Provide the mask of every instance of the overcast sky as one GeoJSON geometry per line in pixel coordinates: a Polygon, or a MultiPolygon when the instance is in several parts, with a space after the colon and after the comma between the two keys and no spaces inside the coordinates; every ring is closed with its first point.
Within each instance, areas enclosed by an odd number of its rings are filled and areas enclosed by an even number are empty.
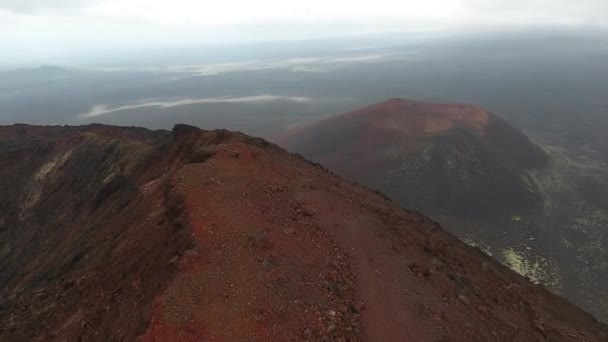
{"type": "Polygon", "coordinates": [[[0,0],[0,42],[4,59],[31,58],[103,47],[107,49],[134,47],[166,47],[244,41],[300,39],[399,31],[419,31],[426,32],[450,30],[526,27],[549,25],[578,26],[608,26],[608,0],[325,0],[308,0],[297,2],[285,0],[26,0],[0,0]]]}

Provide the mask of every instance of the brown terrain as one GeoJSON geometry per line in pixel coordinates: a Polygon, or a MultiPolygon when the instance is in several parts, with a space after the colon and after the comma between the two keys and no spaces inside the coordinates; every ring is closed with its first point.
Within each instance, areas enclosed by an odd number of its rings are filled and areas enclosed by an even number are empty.
{"type": "MultiPolygon", "coordinates": [[[[608,341],[608,328],[569,302],[532,283],[449,234],[436,223],[415,212],[402,209],[382,195],[347,180],[263,140],[227,131],[205,131],[179,124],[172,132],[95,125],[79,127],[41,127],[17,125],[0,128],[0,340],[5,341],[514,341],[608,341]]],[[[471,130],[482,130],[488,118],[482,113],[469,113],[471,130]]],[[[428,134],[454,124],[440,119],[423,125],[428,134]]]]}
{"type": "MultiPolygon", "coordinates": [[[[398,152],[402,153],[412,151],[421,140],[446,136],[455,131],[462,131],[484,142],[487,149],[500,158],[521,166],[532,167],[539,167],[547,162],[547,156],[522,133],[498,117],[478,107],[465,104],[449,104],[431,103],[399,99],[391,99],[387,101],[306,125],[296,127],[277,139],[288,146],[300,150],[305,154],[311,155],[349,177],[356,178],[369,171],[373,172],[386,163],[388,158],[398,152]],[[344,160],[356,161],[355,167],[345,166],[344,160]],[[394,151],[395,146],[399,147],[400,151],[394,151]]],[[[457,137],[459,141],[463,144],[464,137],[457,137]]]]}
{"type": "Polygon", "coordinates": [[[438,104],[396,99],[387,101],[290,130],[276,140],[281,145],[313,161],[318,162],[342,176],[382,191],[405,207],[418,209],[430,214],[446,214],[464,217],[526,214],[538,209],[541,204],[537,189],[522,171],[541,167],[547,164],[548,158],[544,151],[523,134],[498,117],[478,107],[462,104],[438,104]]]}
{"type": "Polygon", "coordinates": [[[554,148],[539,145],[499,117],[481,108],[463,104],[441,104],[395,99],[387,101],[289,130],[277,140],[282,146],[326,167],[342,176],[383,192],[403,207],[421,211],[469,244],[480,247],[485,252],[534,282],[544,284],[554,292],[566,297],[604,321],[608,321],[608,248],[608,235],[605,228],[608,223],[604,187],[597,176],[590,176],[598,167],[575,161],[554,148]]]}

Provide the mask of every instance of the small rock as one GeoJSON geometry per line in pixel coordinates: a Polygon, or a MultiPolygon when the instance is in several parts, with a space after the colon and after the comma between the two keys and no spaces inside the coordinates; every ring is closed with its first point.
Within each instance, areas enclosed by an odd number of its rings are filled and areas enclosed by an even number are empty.
{"type": "Polygon", "coordinates": [[[204,147],[198,147],[200,148],[195,149],[190,156],[190,158],[189,162],[192,163],[200,163],[204,162],[213,156],[215,153],[214,151],[208,148],[204,147]]]}
{"type": "Polygon", "coordinates": [[[470,304],[470,302],[468,298],[466,296],[462,295],[458,295],[458,298],[463,304],[468,305],[470,304]]]}
{"type": "Polygon", "coordinates": [[[535,328],[544,336],[545,336],[546,338],[547,334],[545,327],[542,324],[538,323],[536,325],[535,323],[535,328]]]}
{"type": "Polygon", "coordinates": [[[326,314],[328,318],[332,319],[335,318],[336,314],[336,312],[332,310],[328,310],[326,314]]]}
{"type": "Polygon", "coordinates": [[[433,311],[433,315],[432,316],[435,321],[439,322],[443,322],[445,318],[444,314],[442,312],[438,311],[433,311]]]}
{"type": "Polygon", "coordinates": [[[303,205],[301,208],[301,213],[305,215],[306,216],[313,216],[316,214],[316,210],[312,207],[308,205],[303,205]]]}
{"type": "Polygon", "coordinates": [[[273,255],[268,255],[262,262],[262,267],[266,269],[272,268],[278,265],[278,261],[276,257],[273,255]]]}
{"type": "Polygon", "coordinates": [[[191,257],[195,257],[199,256],[199,254],[196,250],[192,249],[188,250],[187,250],[183,253],[187,256],[191,257]]]}
{"type": "Polygon", "coordinates": [[[235,151],[230,151],[230,154],[232,158],[239,158],[240,156],[239,152],[235,151]]]}
{"type": "Polygon", "coordinates": [[[174,255],[169,261],[170,264],[174,264],[179,260],[179,256],[178,255],[174,255]]]}
{"type": "Polygon", "coordinates": [[[412,273],[414,273],[416,276],[421,277],[428,278],[431,274],[430,270],[426,267],[413,262],[414,263],[410,263],[409,267],[412,273]]]}
{"type": "Polygon", "coordinates": [[[252,233],[247,236],[247,246],[261,249],[265,249],[267,250],[273,248],[273,243],[267,238],[266,233],[265,231],[257,231],[252,233]]]}
{"type": "Polygon", "coordinates": [[[222,183],[214,178],[210,178],[210,182],[213,183],[214,183],[219,186],[223,185],[222,184],[222,183]]]}

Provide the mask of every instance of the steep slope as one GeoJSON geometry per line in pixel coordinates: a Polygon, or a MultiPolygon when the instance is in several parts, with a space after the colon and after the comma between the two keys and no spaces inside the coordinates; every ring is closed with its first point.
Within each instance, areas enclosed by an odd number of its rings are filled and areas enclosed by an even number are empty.
{"type": "Polygon", "coordinates": [[[604,228],[608,223],[608,214],[601,200],[601,183],[589,176],[594,168],[573,168],[574,163],[557,154],[534,143],[525,135],[498,117],[480,108],[459,104],[439,104],[393,99],[388,101],[290,130],[278,141],[289,149],[323,165],[343,176],[380,190],[405,207],[420,210],[470,244],[475,245],[521,274],[567,297],[604,320],[608,320],[608,266],[608,236],[604,228]]]}
{"type": "Polygon", "coordinates": [[[172,133],[101,126],[73,127],[0,127],[4,223],[0,235],[6,246],[1,270],[3,307],[0,316],[0,339],[13,341],[120,340],[163,341],[247,340],[355,340],[378,341],[426,340],[529,340],[606,341],[607,328],[573,305],[524,279],[449,235],[435,223],[418,214],[400,208],[378,194],[329,173],[322,168],[262,140],[226,131],[205,131],[178,125],[172,133]]]}
{"type": "Polygon", "coordinates": [[[186,228],[180,221],[180,199],[173,193],[166,171],[176,154],[172,136],[166,132],[151,132],[144,130],[100,126],[74,127],[37,127],[20,125],[0,128],[0,242],[1,246],[0,271],[0,295],[1,301],[0,340],[9,341],[85,340],[106,338],[110,340],[133,339],[144,329],[147,320],[146,307],[176,269],[170,262],[171,258],[188,247],[192,240],[186,228]]]}

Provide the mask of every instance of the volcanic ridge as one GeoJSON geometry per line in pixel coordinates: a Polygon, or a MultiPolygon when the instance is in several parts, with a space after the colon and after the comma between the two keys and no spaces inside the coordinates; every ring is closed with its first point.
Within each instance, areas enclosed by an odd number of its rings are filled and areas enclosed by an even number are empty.
{"type": "MultiPolygon", "coordinates": [[[[264,140],[223,130],[209,131],[178,124],[171,132],[97,125],[77,127],[0,126],[0,341],[295,341],[607,341],[608,328],[566,300],[534,284],[447,233],[438,224],[416,212],[401,208],[381,193],[343,179],[323,168],[264,140]]],[[[417,122],[423,134],[433,135],[462,124],[473,134],[485,134],[494,118],[465,106],[458,121],[438,117],[417,122]]],[[[391,106],[407,105],[397,101],[388,101],[386,118],[376,122],[376,127],[395,132],[407,128],[389,115],[391,106]]],[[[537,156],[498,146],[492,146],[525,165],[537,164],[537,156]]]]}

